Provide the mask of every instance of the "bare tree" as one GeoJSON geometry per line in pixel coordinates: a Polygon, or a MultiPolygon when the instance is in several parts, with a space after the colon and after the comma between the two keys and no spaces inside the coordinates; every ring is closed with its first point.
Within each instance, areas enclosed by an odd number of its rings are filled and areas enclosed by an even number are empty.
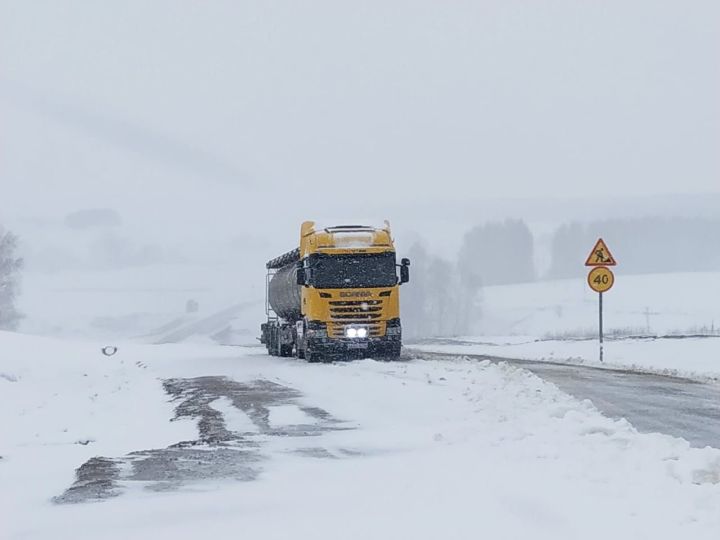
{"type": "Polygon", "coordinates": [[[401,296],[404,334],[409,338],[418,338],[448,336],[463,334],[476,327],[481,314],[480,305],[480,292],[481,284],[479,276],[474,279],[461,277],[456,266],[442,258],[429,254],[422,245],[415,243],[408,252],[412,262],[412,276],[410,284],[403,290],[401,296]]]}
{"type": "Polygon", "coordinates": [[[0,330],[16,330],[23,316],[17,309],[15,304],[20,284],[20,272],[23,266],[23,260],[16,255],[18,240],[17,236],[0,228],[0,330]]]}
{"type": "Polygon", "coordinates": [[[459,274],[457,286],[458,293],[456,312],[455,335],[467,335],[477,328],[482,315],[482,277],[477,269],[470,268],[466,268],[466,262],[461,259],[458,262],[459,274]]]}
{"type": "Polygon", "coordinates": [[[412,261],[411,282],[401,290],[403,331],[405,336],[409,338],[416,338],[427,337],[430,332],[430,325],[428,311],[428,290],[431,284],[428,280],[427,268],[429,256],[425,248],[420,243],[415,243],[409,250],[408,255],[412,261]]]}

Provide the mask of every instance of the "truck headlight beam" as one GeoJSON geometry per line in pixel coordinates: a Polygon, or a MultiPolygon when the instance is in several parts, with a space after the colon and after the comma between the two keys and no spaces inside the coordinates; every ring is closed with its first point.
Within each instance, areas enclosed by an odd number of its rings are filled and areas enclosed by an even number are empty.
{"type": "Polygon", "coordinates": [[[364,327],[349,327],[345,329],[345,336],[349,338],[364,338],[368,336],[368,329],[364,327]]]}

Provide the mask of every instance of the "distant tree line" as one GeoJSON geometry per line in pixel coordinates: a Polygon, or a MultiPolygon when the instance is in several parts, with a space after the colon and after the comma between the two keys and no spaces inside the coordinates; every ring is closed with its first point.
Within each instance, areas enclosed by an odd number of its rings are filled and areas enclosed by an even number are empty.
{"type": "Polygon", "coordinates": [[[404,331],[406,336],[412,338],[459,335],[471,333],[477,329],[482,313],[482,287],[486,285],[498,285],[531,281],[535,278],[533,237],[525,222],[518,220],[507,220],[503,222],[488,223],[474,228],[465,235],[456,261],[452,262],[431,254],[419,243],[414,245],[408,253],[411,263],[411,282],[401,293],[404,331]]]}
{"type": "Polygon", "coordinates": [[[576,277],[584,272],[583,264],[597,237],[603,237],[625,273],[661,273],[687,271],[720,271],[720,220],[707,219],[647,217],[635,219],[616,219],[592,222],[586,224],[575,222],[562,225],[554,235],[551,248],[551,266],[546,277],[552,279],[576,277]]]}
{"type": "Polygon", "coordinates": [[[528,282],[535,280],[534,255],[534,237],[524,221],[509,219],[502,222],[491,222],[475,227],[466,233],[458,256],[458,265],[463,281],[480,282],[484,285],[501,285],[528,282]]]}

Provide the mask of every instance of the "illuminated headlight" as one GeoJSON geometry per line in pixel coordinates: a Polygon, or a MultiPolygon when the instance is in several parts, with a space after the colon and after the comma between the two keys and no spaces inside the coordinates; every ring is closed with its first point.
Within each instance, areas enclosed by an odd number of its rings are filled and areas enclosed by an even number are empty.
{"type": "Polygon", "coordinates": [[[368,329],[363,327],[350,327],[345,329],[345,336],[349,338],[364,338],[368,336],[368,329]]]}

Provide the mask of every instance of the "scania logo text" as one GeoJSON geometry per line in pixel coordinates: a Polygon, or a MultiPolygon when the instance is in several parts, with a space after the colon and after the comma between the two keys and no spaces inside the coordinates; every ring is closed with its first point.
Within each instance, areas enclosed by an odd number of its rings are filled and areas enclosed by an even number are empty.
{"type": "Polygon", "coordinates": [[[372,293],[365,291],[347,291],[345,292],[340,292],[339,295],[341,297],[371,297],[372,293]]]}

